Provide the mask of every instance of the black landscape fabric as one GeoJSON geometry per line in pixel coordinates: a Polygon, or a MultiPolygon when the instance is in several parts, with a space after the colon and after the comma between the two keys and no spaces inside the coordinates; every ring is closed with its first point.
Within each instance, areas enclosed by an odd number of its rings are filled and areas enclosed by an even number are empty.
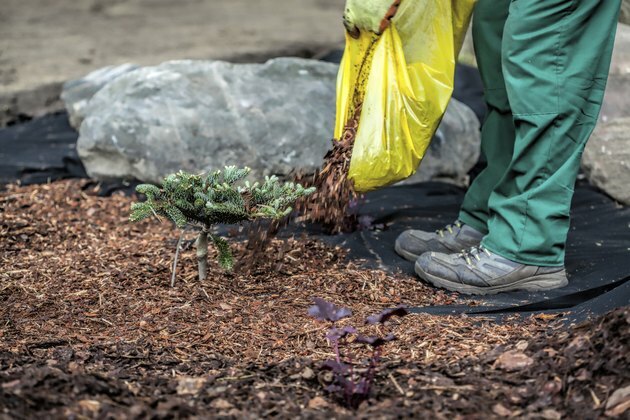
{"type": "MultiPolygon", "coordinates": [[[[414,311],[438,314],[459,314],[498,315],[516,313],[553,312],[571,312],[572,320],[581,320],[593,314],[603,314],[615,308],[630,305],[630,238],[630,208],[620,206],[611,199],[586,183],[580,183],[576,189],[572,210],[572,225],[568,239],[566,264],[570,282],[565,288],[539,293],[519,292],[505,293],[492,296],[475,297],[481,306],[458,306],[415,308],[414,311]]],[[[353,257],[366,259],[370,265],[391,271],[413,272],[413,264],[402,259],[394,252],[393,244],[397,236],[406,229],[436,230],[456,220],[464,191],[454,186],[441,183],[423,183],[414,185],[391,187],[368,194],[361,208],[361,214],[370,218],[375,230],[365,230],[334,238],[324,239],[349,248],[353,257]]]]}
{"type": "Polygon", "coordinates": [[[24,123],[11,126],[0,130],[0,185],[19,180],[24,185],[35,184],[67,178],[82,178],[87,176],[76,150],[78,134],[69,124],[67,113],[58,113],[49,115],[24,123]]]}
{"type": "MultiPolygon", "coordinates": [[[[607,196],[584,182],[577,186],[572,211],[573,220],[568,242],[566,266],[569,274],[570,285],[562,289],[541,293],[518,292],[475,298],[479,306],[456,305],[444,307],[414,308],[413,311],[437,314],[477,314],[487,316],[500,316],[513,313],[568,312],[570,320],[580,320],[592,315],[602,314],[630,303],[630,208],[620,206],[607,196]]],[[[439,183],[425,183],[387,188],[367,195],[359,211],[377,228],[338,236],[325,236],[314,226],[306,230],[329,243],[338,244],[351,249],[350,257],[365,260],[368,265],[386,270],[413,273],[413,264],[398,257],[393,250],[394,239],[405,229],[435,230],[455,220],[464,194],[463,190],[452,185],[439,183]]],[[[87,176],[76,152],[77,134],[69,124],[66,113],[58,113],[0,130],[0,185],[17,181],[26,184],[42,183],[67,178],[83,178],[87,176]]],[[[459,65],[455,96],[473,108],[481,119],[485,111],[481,101],[481,85],[476,70],[459,65]]],[[[129,184],[111,183],[102,189],[105,193],[121,188],[129,189],[129,184]]],[[[289,228],[285,234],[302,230],[289,228]]]]}
{"type": "MultiPolygon", "coordinates": [[[[572,212],[573,220],[567,248],[567,267],[571,283],[566,288],[542,293],[518,292],[475,298],[481,306],[458,306],[417,308],[413,311],[437,314],[480,314],[485,316],[515,313],[557,312],[570,312],[572,320],[579,320],[591,315],[601,314],[630,303],[630,227],[630,208],[620,206],[607,196],[585,183],[577,186],[572,212]]],[[[351,258],[364,259],[367,264],[387,270],[413,273],[413,265],[397,256],[392,245],[398,234],[408,228],[434,230],[454,221],[464,194],[462,189],[444,183],[424,183],[414,185],[391,187],[368,194],[361,206],[361,214],[369,218],[376,228],[338,236],[325,236],[314,227],[307,230],[332,244],[338,244],[351,249],[351,258]]],[[[75,151],[77,135],[67,123],[67,115],[57,114],[0,130],[0,184],[18,180],[26,184],[65,178],[86,176],[75,151]]]]}

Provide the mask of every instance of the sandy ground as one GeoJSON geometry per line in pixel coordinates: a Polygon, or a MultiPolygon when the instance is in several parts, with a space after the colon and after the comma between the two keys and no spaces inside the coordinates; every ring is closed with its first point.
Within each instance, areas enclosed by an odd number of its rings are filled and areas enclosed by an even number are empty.
{"type": "MultiPolygon", "coordinates": [[[[62,83],[105,66],[131,62],[143,65],[155,64],[172,59],[224,59],[237,62],[260,61],[277,56],[299,56],[312,57],[343,45],[343,30],[341,19],[345,0],[33,0],[0,0],[0,127],[23,117],[39,116],[62,108],[59,95],[62,83]]],[[[611,84],[615,93],[626,90],[630,69],[630,27],[621,24],[611,73],[624,76],[611,84]]],[[[625,103],[625,94],[620,98],[607,98],[604,115],[617,116],[625,103]]],[[[462,53],[462,61],[474,64],[473,47],[469,43],[462,53]]]]}
{"type": "Polygon", "coordinates": [[[139,64],[156,64],[167,60],[189,58],[195,59],[216,58],[238,61],[260,61],[273,56],[288,55],[311,56],[342,44],[344,34],[340,21],[345,0],[64,0],[2,0],[0,10],[0,126],[19,114],[34,115],[59,107],[58,98],[60,83],[104,66],[131,62],[139,64]]]}

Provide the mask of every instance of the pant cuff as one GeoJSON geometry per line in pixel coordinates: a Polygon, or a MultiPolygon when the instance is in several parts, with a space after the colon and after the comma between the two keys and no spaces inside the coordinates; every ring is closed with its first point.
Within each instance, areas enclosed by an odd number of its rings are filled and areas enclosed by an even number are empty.
{"type": "Polygon", "coordinates": [[[485,235],[488,234],[488,229],[486,224],[473,217],[463,210],[461,210],[459,214],[458,219],[465,224],[471,227],[485,235]]]}
{"type": "Polygon", "coordinates": [[[488,250],[493,253],[509,260],[517,263],[530,266],[547,267],[564,267],[564,261],[558,262],[557,260],[533,259],[524,258],[511,252],[505,250],[495,244],[486,236],[482,241],[481,245],[488,250]]]}

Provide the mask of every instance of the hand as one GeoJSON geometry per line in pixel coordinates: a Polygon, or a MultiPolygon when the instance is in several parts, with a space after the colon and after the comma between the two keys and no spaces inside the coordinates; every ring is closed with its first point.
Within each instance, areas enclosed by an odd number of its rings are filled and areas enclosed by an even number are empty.
{"type": "Polygon", "coordinates": [[[380,35],[385,31],[390,24],[391,20],[396,14],[402,0],[347,0],[344,15],[344,25],[349,34],[354,38],[358,38],[362,31],[369,31],[380,35]]]}

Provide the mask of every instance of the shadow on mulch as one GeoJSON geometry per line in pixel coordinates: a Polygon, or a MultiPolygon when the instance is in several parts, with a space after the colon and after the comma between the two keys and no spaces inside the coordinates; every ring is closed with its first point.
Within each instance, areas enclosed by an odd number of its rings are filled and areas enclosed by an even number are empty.
{"type": "Polygon", "coordinates": [[[614,312],[596,321],[548,336],[542,334],[514,345],[500,346],[478,357],[469,357],[454,363],[444,360],[429,364],[393,359],[382,364],[375,381],[375,391],[370,399],[353,412],[342,407],[336,397],[322,392],[329,380],[315,361],[297,359],[261,366],[234,367],[230,361],[213,354],[183,361],[172,348],[156,348],[147,343],[100,345],[78,350],[61,341],[30,346],[23,354],[0,351],[0,404],[4,415],[13,418],[40,418],[84,416],[92,418],[185,418],[199,415],[238,418],[281,417],[332,418],[417,417],[446,419],[457,418],[517,417],[553,419],[568,418],[594,418],[604,415],[621,415],[627,410],[630,375],[630,309],[614,312]]]}
{"type": "MultiPolygon", "coordinates": [[[[566,288],[537,293],[517,292],[477,298],[477,303],[484,308],[472,307],[465,302],[425,306],[423,301],[408,301],[418,312],[455,315],[465,313],[471,315],[479,314],[500,319],[506,314],[519,313],[568,313],[568,322],[578,322],[630,303],[630,268],[627,245],[630,235],[630,208],[619,206],[610,197],[581,181],[576,189],[572,210],[572,224],[568,239],[566,265],[570,281],[566,288]]],[[[368,195],[361,208],[361,215],[380,228],[334,237],[318,234],[317,230],[307,229],[309,234],[334,246],[349,248],[351,257],[365,260],[371,267],[413,275],[413,265],[401,259],[394,253],[392,244],[399,233],[406,229],[434,230],[454,221],[465,191],[450,185],[439,183],[424,183],[384,189],[368,195]]],[[[76,153],[77,133],[69,126],[66,113],[59,113],[0,130],[0,191],[4,188],[1,184],[19,179],[23,185],[70,177],[86,177],[85,172],[76,153]]],[[[472,106],[479,105],[481,88],[476,70],[459,65],[458,74],[460,99],[472,106]]],[[[100,186],[99,195],[108,195],[121,190],[127,193],[133,192],[133,185],[126,183],[111,183],[100,186]]]]}

